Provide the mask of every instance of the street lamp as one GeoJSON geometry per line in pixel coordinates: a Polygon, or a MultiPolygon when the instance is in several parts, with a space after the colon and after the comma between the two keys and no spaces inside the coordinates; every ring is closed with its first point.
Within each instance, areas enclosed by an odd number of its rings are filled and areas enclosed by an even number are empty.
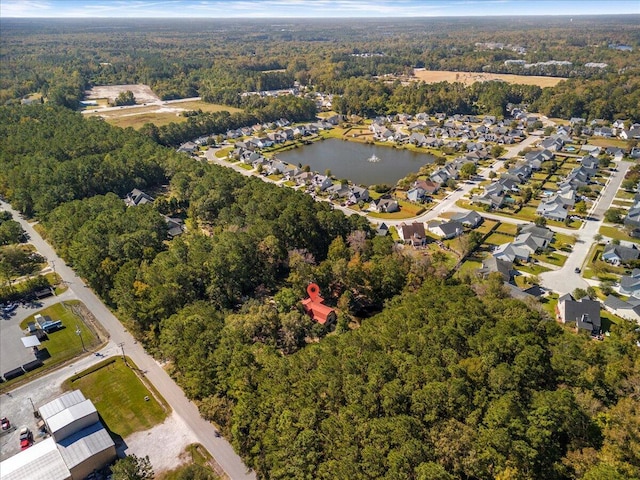
{"type": "Polygon", "coordinates": [[[81,333],[81,331],[77,325],[76,328],[75,332],[79,337],[81,341],[82,347],[83,352],[87,352],[86,351],[83,340],[81,333]]]}

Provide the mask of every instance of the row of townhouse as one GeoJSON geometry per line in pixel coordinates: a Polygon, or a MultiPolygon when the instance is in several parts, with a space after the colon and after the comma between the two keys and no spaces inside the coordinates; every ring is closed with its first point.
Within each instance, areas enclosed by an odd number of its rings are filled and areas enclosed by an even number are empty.
{"type": "Polygon", "coordinates": [[[554,158],[553,153],[547,150],[540,152],[530,152],[521,160],[500,175],[500,177],[485,187],[483,193],[471,196],[471,202],[476,204],[485,205],[492,209],[498,209],[508,204],[512,204],[514,201],[510,194],[519,194],[521,185],[525,183],[531,176],[533,172],[540,169],[543,161],[549,160],[554,158]]]}
{"type": "Polygon", "coordinates": [[[587,155],[579,160],[582,164],[575,168],[558,184],[559,189],[542,200],[536,210],[536,214],[545,218],[562,222],[566,220],[568,213],[575,205],[576,201],[581,198],[576,191],[580,188],[586,186],[592,182],[592,177],[595,176],[598,170],[599,162],[597,158],[587,155]]]}

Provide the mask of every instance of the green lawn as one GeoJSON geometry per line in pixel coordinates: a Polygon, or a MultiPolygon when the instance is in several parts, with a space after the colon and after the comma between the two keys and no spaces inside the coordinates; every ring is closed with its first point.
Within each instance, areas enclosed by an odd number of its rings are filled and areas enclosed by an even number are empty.
{"type": "Polygon", "coordinates": [[[624,232],[621,227],[609,226],[604,226],[604,225],[600,227],[599,232],[602,235],[609,238],[638,243],[640,243],[640,239],[631,237],[624,232]]]}
{"type": "Polygon", "coordinates": [[[538,261],[551,264],[557,266],[562,267],[565,263],[568,257],[555,252],[550,253],[544,253],[540,254],[532,255],[532,257],[537,259],[538,261]]]}
{"type": "Polygon", "coordinates": [[[577,239],[573,236],[559,233],[555,233],[554,238],[554,244],[557,245],[569,244],[570,245],[575,245],[577,239]]]}
{"type": "Polygon", "coordinates": [[[106,360],[95,366],[68,379],[63,386],[66,390],[80,389],[87,398],[92,400],[107,428],[114,434],[123,438],[135,432],[149,429],[158,424],[162,423],[167,416],[169,409],[164,400],[156,393],[152,393],[138,376],[135,365],[130,360],[126,360],[130,366],[126,365],[121,357],[115,357],[106,360]]]}
{"type": "Polygon", "coordinates": [[[616,194],[615,198],[633,201],[634,197],[635,197],[635,193],[625,191],[625,190],[620,189],[616,194]]]}
{"type": "MultiPolygon", "coordinates": [[[[70,301],[56,304],[38,312],[41,315],[50,317],[54,321],[61,320],[63,328],[49,334],[47,340],[43,341],[40,350],[46,349],[51,357],[44,360],[46,366],[56,365],[69,359],[81,354],[83,352],[82,343],[83,341],[86,350],[91,350],[100,344],[99,340],[92,329],[87,325],[82,318],[74,313],[70,308],[74,305],[80,305],[79,301],[70,301]],[[80,336],[75,332],[80,329],[80,336]]],[[[20,328],[26,329],[28,322],[34,322],[35,314],[23,320],[20,324],[20,328]]]]}
{"type": "Polygon", "coordinates": [[[503,234],[515,236],[517,233],[517,225],[509,223],[501,223],[501,225],[497,228],[496,232],[498,232],[503,234]]]}
{"type": "Polygon", "coordinates": [[[484,243],[498,246],[507,243],[511,242],[515,239],[512,236],[506,235],[499,233],[492,233],[485,241],[484,243]]]}
{"type": "Polygon", "coordinates": [[[555,319],[556,314],[555,313],[555,308],[557,304],[559,297],[557,293],[552,293],[547,296],[540,299],[543,306],[544,311],[549,314],[552,319],[555,319]]]}
{"type": "Polygon", "coordinates": [[[223,158],[228,156],[234,149],[234,147],[226,147],[228,148],[223,148],[219,150],[215,153],[215,156],[218,158],[223,158]]]}
{"type": "Polygon", "coordinates": [[[514,267],[516,270],[534,275],[538,275],[545,272],[551,271],[550,269],[540,265],[536,264],[529,264],[527,265],[519,265],[514,267]]]}
{"type": "Polygon", "coordinates": [[[495,220],[485,219],[481,225],[477,228],[475,230],[482,234],[487,234],[498,222],[495,220]]]}

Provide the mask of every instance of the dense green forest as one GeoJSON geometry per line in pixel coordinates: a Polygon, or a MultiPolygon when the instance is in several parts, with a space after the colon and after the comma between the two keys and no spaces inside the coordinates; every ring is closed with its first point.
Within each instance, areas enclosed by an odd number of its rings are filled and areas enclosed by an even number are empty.
{"type": "Polygon", "coordinates": [[[52,244],[159,359],[168,360],[170,372],[206,418],[214,420],[260,478],[517,479],[640,479],[639,411],[640,353],[637,334],[629,323],[613,326],[611,336],[600,343],[564,329],[543,314],[505,295],[498,279],[466,286],[444,279],[448,270],[432,257],[413,258],[397,250],[389,237],[375,237],[363,217],[347,217],[306,195],[176,154],[131,129],[121,130],[58,107],[1,107],[0,193],[25,212],[40,219],[52,244]],[[301,311],[299,303],[310,280],[319,284],[328,304],[338,309],[338,323],[332,327],[315,324],[301,311]],[[127,208],[121,198],[132,187],[144,188],[159,198],[153,204],[127,208]],[[168,242],[163,213],[186,218],[189,232],[168,242]]]}
{"type": "MultiPolygon", "coordinates": [[[[621,73],[637,78],[640,45],[637,16],[581,17],[568,22],[566,17],[543,18],[449,18],[342,20],[289,20],[283,24],[265,20],[172,20],[170,24],[161,20],[104,20],[0,19],[3,33],[3,48],[0,54],[0,104],[19,101],[25,95],[40,94],[54,104],[76,109],[86,88],[95,85],[146,83],[163,99],[183,98],[199,95],[208,101],[251,109],[256,98],[238,96],[240,92],[293,87],[294,82],[323,92],[341,94],[352,89],[354,81],[391,74],[400,75],[410,73],[414,67],[440,70],[475,71],[564,76],[576,79],[556,96],[554,87],[540,98],[540,109],[564,114],[569,111],[581,116],[613,119],[615,114],[630,113],[625,118],[639,120],[637,97],[628,97],[639,89],[634,82],[616,80],[615,75],[621,73]],[[565,99],[565,92],[594,90],[599,100],[604,92],[616,92],[615,106],[599,106],[597,99],[565,99]],[[554,65],[525,68],[503,63],[511,58],[533,63],[553,60],[573,62],[570,66],[554,65]],[[589,62],[607,63],[605,69],[584,67],[589,62]],[[633,51],[618,51],[609,45],[629,45],[633,51]],[[584,79],[601,80],[593,85],[584,79]],[[511,47],[525,48],[519,54],[511,47]]],[[[398,103],[390,107],[380,87],[373,84],[370,88],[376,99],[368,101],[366,106],[352,106],[345,110],[381,114],[386,110],[404,107],[410,110],[431,107],[444,111],[453,105],[445,102],[452,93],[439,91],[433,101],[408,100],[401,90],[398,103]]],[[[475,92],[468,92],[456,107],[472,108],[475,92]]],[[[432,87],[421,86],[428,94],[432,87]]]]}

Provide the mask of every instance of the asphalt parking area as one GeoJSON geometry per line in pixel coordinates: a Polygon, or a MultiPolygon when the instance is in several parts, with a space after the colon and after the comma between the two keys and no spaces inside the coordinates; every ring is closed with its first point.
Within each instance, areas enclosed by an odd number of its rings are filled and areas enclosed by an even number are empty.
{"type": "Polygon", "coordinates": [[[10,314],[4,314],[0,316],[0,375],[4,375],[4,373],[13,369],[17,368],[26,363],[36,359],[30,348],[25,348],[21,340],[26,334],[19,326],[20,322],[25,318],[31,315],[38,309],[42,308],[42,303],[38,302],[36,303],[26,304],[29,306],[20,305],[15,311],[10,314]]]}

